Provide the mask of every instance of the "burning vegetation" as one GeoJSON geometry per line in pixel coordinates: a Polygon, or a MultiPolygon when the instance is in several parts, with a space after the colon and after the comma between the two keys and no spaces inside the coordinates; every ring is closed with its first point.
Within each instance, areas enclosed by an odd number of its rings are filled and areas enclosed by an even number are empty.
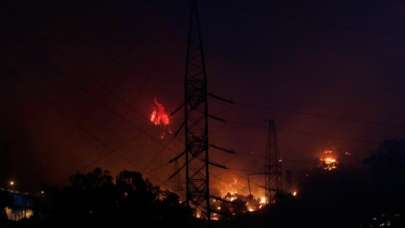
{"type": "Polygon", "coordinates": [[[154,126],[161,127],[163,130],[160,137],[163,139],[164,138],[166,134],[171,134],[170,125],[171,121],[170,116],[163,104],[160,103],[157,98],[154,98],[152,111],[149,118],[150,121],[154,126]]]}
{"type": "Polygon", "coordinates": [[[338,163],[337,157],[334,151],[330,149],[327,149],[326,151],[325,149],[321,155],[320,160],[322,168],[328,171],[336,170],[338,163]]]}
{"type": "Polygon", "coordinates": [[[248,213],[252,213],[257,211],[263,208],[268,204],[268,200],[264,197],[257,198],[252,195],[244,195],[233,192],[234,193],[229,192],[221,199],[212,199],[211,204],[213,211],[211,220],[220,220],[224,217],[234,216],[240,214],[248,213]]]}
{"type": "Polygon", "coordinates": [[[154,124],[156,126],[161,126],[159,125],[168,126],[170,123],[170,119],[169,115],[166,111],[166,109],[162,104],[158,102],[157,98],[154,98],[153,108],[152,112],[150,116],[150,122],[154,124]]]}

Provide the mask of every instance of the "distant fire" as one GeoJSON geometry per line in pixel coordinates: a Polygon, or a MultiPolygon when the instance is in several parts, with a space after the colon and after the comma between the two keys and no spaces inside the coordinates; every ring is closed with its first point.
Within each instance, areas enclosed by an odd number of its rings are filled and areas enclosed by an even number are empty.
{"type": "Polygon", "coordinates": [[[170,116],[167,112],[165,107],[159,102],[158,102],[157,98],[154,98],[153,107],[152,111],[150,115],[150,121],[153,125],[162,127],[165,129],[164,130],[161,135],[162,140],[165,137],[166,133],[171,134],[171,131],[169,127],[170,123],[171,123],[170,116]]]}
{"type": "Polygon", "coordinates": [[[195,213],[195,217],[198,219],[201,219],[202,217],[202,213],[200,209],[197,209],[195,213]]]}
{"type": "Polygon", "coordinates": [[[330,171],[335,170],[337,167],[338,162],[337,159],[336,155],[333,150],[324,150],[320,158],[321,164],[324,169],[330,171]]]}
{"type": "MultiPolygon", "coordinates": [[[[258,198],[252,195],[244,195],[236,193],[229,193],[223,198],[225,201],[232,202],[224,207],[237,214],[248,212],[254,212],[259,210],[263,208],[268,205],[268,200],[267,198],[263,196],[258,198]],[[234,208],[234,202],[238,202],[236,205],[240,203],[241,202],[243,203],[245,208],[234,208]]],[[[219,206],[216,208],[219,210],[223,209],[223,207],[219,206]]]]}
{"type": "Polygon", "coordinates": [[[263,205],[264,205],[268,203],[268,199],[264,196],[262,197],[260,197],[260,204],[263,205]]]}
{"type": "Polygon", "coordinates": [[[242,194],[248,194],[247,187],[247,182],[239,177],[235,175],[231,175],[223,178],[223,180],[218,182],[215,184],[217,189],[219,189],[218,195],[225,197],[229,192],[231,195],[242,194]]]}
{"type": "Polygon", "coordinates": [[[152,112],[150,116],[150,122],[157,126],[160,125],[166,126],[170,124],[170,119],[169,115],[166,111],[165,107],[160,103],[158,102],[157,98],[155,98],[152,112]]]}
{"type": "Polygon", "coordinates": [[[229,201],[232,202],[238,199],[238,194],[235,192],[230,192],[226,195],[225,195],[224,199],[229,201]]]}
{"type": "MultiPolygon", "coordinates": [[[[219,189],[217,193],[218,198],[213,198],[210,200],[211,212],[211,220],[221,220],[228,217],[248,213],[254,213],[261,210],[265,208],[269,205],[269,201],[264,195],[264,191],[260,188],[254,189],[249,190],[247,181],[235,175],[230,175],[215,184],[219,189]]],[[[204,215],[201,210],[197,208],[194,212],[194,217],[198,219],[206,219],[204,215]]],[[[252,185],[253,187],[256,185],[252,185]]]]}
{"type": "Polygon", "coordinates": [[[212,213],[211,216],[211,220],[215,221],[219,221],[220,219],[220,215],[217,213],[212,213]]]}

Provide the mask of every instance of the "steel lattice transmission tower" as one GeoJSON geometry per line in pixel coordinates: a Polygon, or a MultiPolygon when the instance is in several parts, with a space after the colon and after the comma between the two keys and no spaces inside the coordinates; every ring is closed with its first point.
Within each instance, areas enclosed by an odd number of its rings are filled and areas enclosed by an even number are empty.
{"type": "Polygon", "coordinates": [[[198,216],[205,217],[209,219],[211,215],[210,200],[209,158],[208,129],[208,107],[207,76],[204,52],[201,34],[201,31],[197,0],[192,0],[191,7],[186,60],[184,86],[184,91],[185,143],[186,175],[186,201],[189,206],[197,210],[198,216]]]}
{"type": "Polygon", "coordinates": [[[270,203],[274,203],[274,195],[282,190],[282,160],[280,156],[278,145],[277,132],[275,122],[274,120],[269,120],[268,125],[267,141],[266,145],[265,158],[265,166],[264,164],[265,172],[265,185],[266,197],[270,203]]]}
{"type": "Polygon", "coordinates": [[[233,101],[208,92],[207,77],[204,52],[202,40],[197,0],[191,0],[190,25],[188,35],[185,70],[184,87],[184,104],[173,111],[171,115],[178,112],[182,107],[184,111],[184,121],[178,130],[174,134],[175,138],[182,129],[184,129],[185,141],[185,150],[181,153],[169,161],[169,163],[177,162],[181,158],[185,158],[184,164],[175,171],[169,178],[170,179],[177,176],[185,168],[186,185],[185,189],[186,193],[186,202],[189,207],[195,210],[196,217],[210,220],[212,210],[210,206],[210,199],[214,198],[218,200],[223,200],[219,197],[210,195],[210,166],[226,169],[226,166],[210,161],[209,156],[209,147],[230,154],[236,154],[233,150],[228,149],[209,143],[208,130],[209,119],[225,122],[224,119],[209,114],[208,109],[208,97],[212,98],[225,103],[233,104],[233,101]]]}

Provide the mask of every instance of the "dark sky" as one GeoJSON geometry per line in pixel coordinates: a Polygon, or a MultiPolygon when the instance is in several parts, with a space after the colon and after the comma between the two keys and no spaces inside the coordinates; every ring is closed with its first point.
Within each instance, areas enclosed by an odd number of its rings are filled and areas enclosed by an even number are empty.
{"type": "MultiPolygon", "coordinates": [[[[63,183],[69,175],[78,170],[89,170],[99,165],[115,172],[126,168],[140,170],[158,184],[171,185],[165,179],[173,169],[166,161],[181,150],[182,137],[172,142],[168,139],[159,140],[160,131],[146,122],[155,96],[171,110],[181,104],[188,17],[188,1],[14,1],[2,2],[1,51],[4,57],[2,70],[1,96],[3,107],[1,113],[1,140],[8,145],[8,152],[2,152],[1,165],[2,178],[16,178],[23,186],[32,187],[42,183],[63,183]]],[[[239,154],[235,157],[212,155],[234,169],[258,170],[263,156],[266,128],[265,120],[271,118],[276,120],[279,132],[280,147],[287,168],[295,170],[309,168],[323,148],[331,146],[341,153],[350,151],[352,163],[358,162],[383,139],[404,136],[405,126],[402,119],[405,113],[400,101],[405,97],[403,88],[405,35],[403,28],[405,3],[392,1],[344,1],[340,0],[288,1],[200,1],[200,7],[210,91],[235,100],[236,105],[225,105],[212,101],[211,110],[228,120],[227,124],[211,123],[210,139],[217,144],[237,150],[239,154]]],[[[215,181],[222,184],[245,175],[239,171],[213,171],[221,174],[215,181]]],[[[181,122],[181,116],[176,116],[173,128],[181,122]]]]}

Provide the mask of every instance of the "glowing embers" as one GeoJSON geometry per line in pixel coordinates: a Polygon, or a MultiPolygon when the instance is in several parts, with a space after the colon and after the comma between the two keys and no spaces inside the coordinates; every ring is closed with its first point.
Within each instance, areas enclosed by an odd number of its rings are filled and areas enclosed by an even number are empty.
{"type": "Polygon", "coordinates": [[[247,207],[248,211],[250,212],[254,212],[256,209],[252,207],[248,206],[247,207]]]}
{"type": "Polygon", "coordinates": [[[263,204],[264,205],[268,203],[268,199],[264,196],[260,197],[260,204],[263,204]]]}
{"type": "Polygon", "coordinates": [[[149,119],[152,124],[163,129],[162,133],[160,137],[163,139],[164,138],[166,134],[170,134],[172,133],[169,126],[171,122],[170,116],[167,112],[165,107],[159,102],[158,102],[157,98],[154,98],[153,106],[151,114],[149,119]]]}
{"type": "Polygon", "coordinates": [[[333,150],[327,149],[326,151],[325,149],[321,155],[320,160],[322,168],[328,171],[336,170],[338,163],[337,157],[333,150]]]}
{"type": "Polygon", "coordinates": [[[228,201],[233,202],[238,199],[240,195],[237,195],[239,194],[235,191],[230,191],[232,192],[227,193],[224,198],[224,199],[228,201]]]}
{"type": "Polygon", "coordinates": [[[198,208],[197,208],[194,215],[196,217],[194,218],[201,219],[202,217],[202,211],[198,208]]]}

